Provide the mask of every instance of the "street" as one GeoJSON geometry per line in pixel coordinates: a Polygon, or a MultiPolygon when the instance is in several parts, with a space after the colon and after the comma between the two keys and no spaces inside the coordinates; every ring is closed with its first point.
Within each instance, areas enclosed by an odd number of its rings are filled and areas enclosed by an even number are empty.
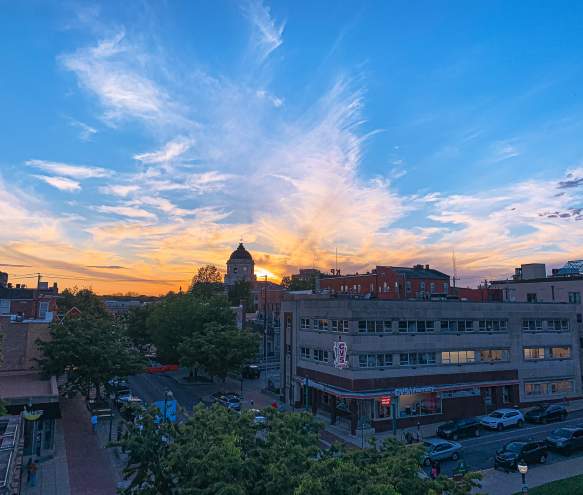
{"type": "MultiPolygon", "coordinates": [[[[526,423],[523,428],[512,428],[499,432],[482,429],[480,437],[474,437],[460,440],[462,447],[461,456],[471,470],[480,470],[494,467],[494,459],[496,451],[511,441],[531,439],[542,440],[552,431],[563,426],[574,426],[583,425],[583,410],[572,412],[566,421],[550,423],[543,425],[526,423]]],[[[547,464],[557,463],[567,457],[549,450],[547,464]]],[[[458,463],[453,461],[446,461],[441,464],[444,474],[450,474],[458,463]]],[[[582,456],[583,451],[571,454],[571,457],[582,456]]],[[[536,464],[528,468],[536,469],[536,464]]]]}

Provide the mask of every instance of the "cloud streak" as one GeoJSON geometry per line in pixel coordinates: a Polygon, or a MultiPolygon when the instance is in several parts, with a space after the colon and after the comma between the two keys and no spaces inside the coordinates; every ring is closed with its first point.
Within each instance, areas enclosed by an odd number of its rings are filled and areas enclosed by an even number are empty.
{"type": "Polygon", "coordinates": [[[72,192],[77,192],[81,190],[81,186],[80,183],[71,179],[63,177],[57,177],[38,175],[34,175],[34,177],[44,182],[61,191],[72,192]]]}
{"type": "Polygon", "coordinates": [[[108,177],[112,175],[112,172],[100,167],[94,167],[83,165],[76,165],[59,162],[48,161],[44,160],[32,159],[24,162],[29,166],[54,174],[80,180],[96,178],[108,177]]]}
{"type": "Polygon", "coordinates": [[[271,15],[269,7],[265,6],[261,0],[250,0],[243,4],[242,8],[244,13],[249,20],[253,29],[252,42],[258,56],[259,61],[262,62],[275,50],[283,44],[283,34],[286,24],[282,22],[278,25],[271,15]]]}

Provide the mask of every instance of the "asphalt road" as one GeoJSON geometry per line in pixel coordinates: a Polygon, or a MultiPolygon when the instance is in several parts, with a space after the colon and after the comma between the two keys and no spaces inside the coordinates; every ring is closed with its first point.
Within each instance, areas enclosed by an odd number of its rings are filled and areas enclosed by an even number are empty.
{"type": "MultiPolygon", "coordinates": [[[[495,452],[507,443],[512,441],[533,439],[538,440],[543,440],[554,430],[563,426],[575,426],[583,425],[583,411],[573,411],[566,420],[561,422],[555,422],[544,425],[538,425],[527,423],[521,428],[515,427],[499,432],[482,429],[480,437],[474,437],[460,440],[462,447],[461,456],[471,470],[480,470],[494,467],[495,452]]],[[[458,463],[453,461],[446,461],[441,463],[441,467],[444,474],[450,474],[458,463]]],[[[550,451],[548,457],[547,464],[555,463],[565,459],[563,455],[550,451]]],[[[583,456],[583,451],[571,455],[574,456],[583,456]]],[[[536,465],[528,467],[536,470],[536,465]]]]}

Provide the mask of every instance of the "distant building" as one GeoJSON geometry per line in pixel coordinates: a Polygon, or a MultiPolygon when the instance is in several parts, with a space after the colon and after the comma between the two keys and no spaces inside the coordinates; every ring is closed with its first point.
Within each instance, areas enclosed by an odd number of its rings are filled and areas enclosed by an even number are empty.
{"type": "Polygon", "coordinates": [[[564,267],[553,270],[549,277],[546,273],[546,268],[544,264],[537,264],[523,265],[515,270],[515,275],[511,279],[491,281],[491,287],[502,291],[504,302],[534,302],[557,303],[572,303],[581,305],[583,290],[583,261],[568,261],[564,267]]]}
{"type": "Polygon", "coordinates": [[[319,283],[320,289],[326,289],[335,294],[346,294],[392,300],[415,299],[429,299],[436,296],[445,297],[450,294],[450,276],[426,265],[416,265],[411,267],[378,266],[370,272],[362,274],[322,276],[319,283]]]}
{"type": "Polygon", "coordinates": [[[3,288],[7,286],[8,282],[8,273],[0,271],[0,288],[3,288]]]}
{"type": "Polygon", "coordinates": [[[252,293],[254,302],[255,312],[253,316],[254,322],[257,328],[266,328],[265,347],[262,351],[268,358],[275,356],[279,357],[280,345],[280,319],[281,305],[286,289],[280,285],[267,281],[258,280],[253,288],[252,293]]]}
{"type": "Polygon", "coordinates": [[[103,302],[108,312],[115,315],[120,315],[127,314],[131,310],[143,306],[145,303],[139,300],[132,299],[128,300],[124,299],[107,299],[103,301],[103,302]]]}
{"type": "Polygon", "coordinates": [[[224,278],[224,283],[228,286],[233,285],[238,281],[245,281],[254,284],[256,280],[256,277],[254,273],[254,261],[250,253],[245,248],[241,242],[236,250],[232,252],[229,259],[226,264],[227,266],[227,272],[224,278]]]}
{"type": "Polygon", "coordinates": [[[21,321],[26,320],[31,320],[52,321],[57,308],[58,288],[56,283],[51,287],[45,282],[40,282],[36,288],[29,288],[22,284],[17,284],[13,287],[11,283],[5,282],[4,286],[0,285],[0,319],[5,318],[10,318],[21,321]]]}

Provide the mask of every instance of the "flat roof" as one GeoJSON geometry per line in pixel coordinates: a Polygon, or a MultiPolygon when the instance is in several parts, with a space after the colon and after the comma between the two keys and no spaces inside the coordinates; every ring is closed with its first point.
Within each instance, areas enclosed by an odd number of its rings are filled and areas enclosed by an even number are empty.
{"type": "Polygon", "coordinates": [[[38,371],[6,371],[0,373],[0,397],[8,401],[20,399],[28,399],[34,397],[56,397],[58,400],[58,391],[55,378],[53,377],[46,379],[38,371]]]}

